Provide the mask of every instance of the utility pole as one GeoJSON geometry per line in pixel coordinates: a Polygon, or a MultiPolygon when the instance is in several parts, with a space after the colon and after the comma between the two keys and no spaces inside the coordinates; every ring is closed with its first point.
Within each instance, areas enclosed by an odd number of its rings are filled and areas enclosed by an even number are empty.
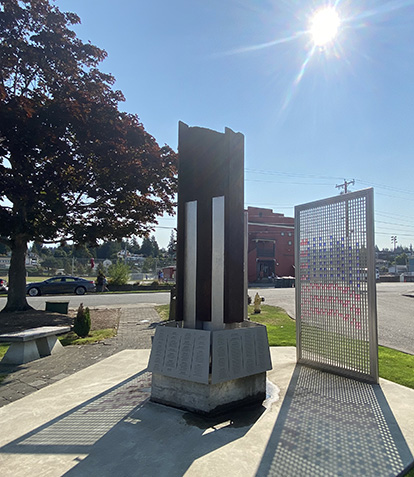
{"type": "Polygon", "coordinates": [[[346,181],[346,179],[344,179],[344,182],[345,183],[334,186],[337,188],[344,188],[344,191],[341,191],[340,194],[344,194],[348,193],[348,187],[349,185],[353,185],[355,184],[355,180],[353,179],[349,181],[346,181]]]}
{"type": "MultiPolygon", "coordinates": [[[[348,192],[348,185],[354,185],[356,180],[352,179],[351,181],[346,181],[348,180],[344,179],[344,183],[334,186],[337,188],[344,188],[344,191],[341,191],[340,194],[347,194],[348,192]]],[[[345,228],[346,232],[346,236],[349,237],[349,218],[348,201],[346,201],[345,204],[345,216],[346,224],[345,228]]]]}
{"type": "Polygon", "coordinates": [[[398,243],[397,238],[397,236],[391,236],[391,243],[393,243],[394,247],[394,252],[395,252],[397,241],[398,243]]]}

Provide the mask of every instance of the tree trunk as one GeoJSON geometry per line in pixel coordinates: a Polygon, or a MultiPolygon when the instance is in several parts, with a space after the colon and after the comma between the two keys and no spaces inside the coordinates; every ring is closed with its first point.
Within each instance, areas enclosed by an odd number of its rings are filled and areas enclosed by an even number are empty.
{"type": "Polygon", "coordinates": [[[26,269],[25,264],[27,248],[27,240],[21,236],[17,236],[12,242],[11,247],[11,252],[12,250],[9,272],[8,297],[6,306],[1,312],[11,312],[28,310],[33,308],[28,303],[26,297],[26,269]]]}

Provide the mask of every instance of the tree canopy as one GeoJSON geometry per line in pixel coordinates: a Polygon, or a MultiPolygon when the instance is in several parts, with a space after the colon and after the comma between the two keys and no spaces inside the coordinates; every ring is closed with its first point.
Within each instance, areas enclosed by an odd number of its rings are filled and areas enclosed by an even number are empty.
{"type": "Polygon", "coordinates": [[[29,240],[43,243],[72,240],[76,243],[94,244],[99,239],[116,240],[133,235],[147,236],[158,216],[166,212],[173,213],[173,199],[176,188],[176,153],[167,145],[160,147],[152,136],[146,132],[136,115],[119,111],[118,104],[124,99],[121,92],[113,89],[114,77],[98,70],[97,66],[107,56],[105,51],[89,43],[82,42],[70,28],[81,21],[76,14],[62,12],[47,0],[0,0],[0,242],[11,248],[12,254],[9,276],[10,291],[6,310],[26,309],[24,259],[29,240]]]}

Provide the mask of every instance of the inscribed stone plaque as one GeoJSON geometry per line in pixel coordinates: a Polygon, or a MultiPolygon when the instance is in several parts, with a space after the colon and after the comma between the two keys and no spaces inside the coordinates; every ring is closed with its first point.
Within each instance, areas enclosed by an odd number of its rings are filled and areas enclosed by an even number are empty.
{"type": "Polygon", "coordinates": [[[155,333],[150,356],[148,366],[148,371],[160,372],[163,368],[164,358],[166,346],[167,336],[167,328],[164,326],[158,326],[155,333]]]}
{"type": "Polygon", "coordinates": [[[156,330],[148,366],[148,370],[160,374],[185,380],[208,384],[209,375],[210,345],[210,333],[209,331],[159,326],[156,330]]]}
{"type": "Polygon", "coordinates": [[[254,336],[255,340],[255,353],[256,365],[258,369],[263,369],[268,370],[272,369],[268,340],[266,327],[261,325],[255,328],[255,332],[254,336]]]}
{"type": "Polygon", "coordinates": [[[214,384],[219,382],[226,381],[264,372],[272,368],[268,343],[266,329],[263,325],[252,326],[252,327],[230,330],[212,331],[212,383],[214,384]]]}

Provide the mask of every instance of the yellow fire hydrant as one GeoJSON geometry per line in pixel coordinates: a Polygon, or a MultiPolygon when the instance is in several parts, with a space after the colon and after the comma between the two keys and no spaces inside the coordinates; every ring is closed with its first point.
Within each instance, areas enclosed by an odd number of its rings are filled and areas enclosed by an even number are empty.
{"type": "Polygon", "coordinates": [[[254,298],[254,313],[256,314],[261,313],[261,304],[262,300],[258,293],[257,292],[254,298]]]}

